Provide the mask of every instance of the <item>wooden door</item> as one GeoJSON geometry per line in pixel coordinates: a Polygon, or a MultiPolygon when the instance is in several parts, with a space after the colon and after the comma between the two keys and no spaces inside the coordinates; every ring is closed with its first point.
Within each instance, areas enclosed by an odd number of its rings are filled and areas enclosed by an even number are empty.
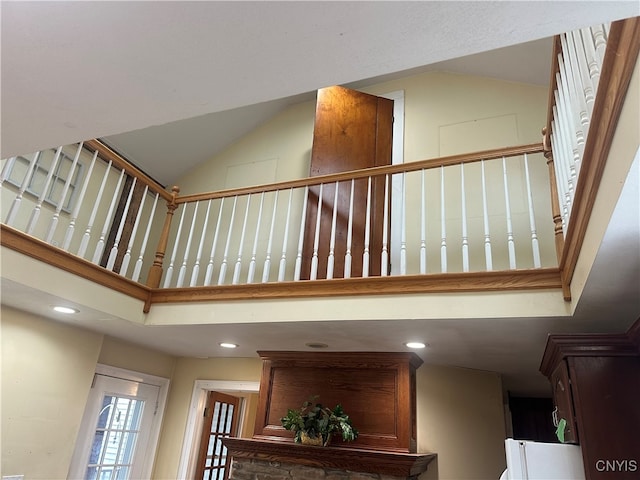
{"type": "MultiPolygon", "coordinates": [[[[393,115],[393,101],[342,87],[336,86],[322,89],[318,91],[310,171],[310,176],[314,176],[367,168],[391,164],[393,115]]],[[[352,261],[351,276],[362,277],[362,260],[364,248],[368,184],[366,178],[355,181],[351,249],[352,261]]],[[[370,241],[370,262],[369,275],[380,275],[383,230],[384,196],[385,181],[383,177],[372,181],[370,241]]],[[[335,259],[333,278],[342,278],[344,274],[344,262],[347,245],[351,190],[351,181],[339,182],[336,208],[335,259]]],[[[323,186],[318,248],[318,278],[326,278],[327,262],[330,250],[335,191],[335,184],[323,186]]],[[[308,201],[303,258],[302,278],[308,279],[314,250],[320,186],[310,188],[308,201]]]]}
{"type": "Polygon", "coordinates": [[[211,390],[208,394],[204,415],[205,419],[203,425],[198,457],[197,473],[195,478],[203,480],[227,480],[229,475],[230,459],[227,455],[227,449],[222,443],[222,439],[236,434],[239,403],[240,399],[236,397],[211,390]]]}

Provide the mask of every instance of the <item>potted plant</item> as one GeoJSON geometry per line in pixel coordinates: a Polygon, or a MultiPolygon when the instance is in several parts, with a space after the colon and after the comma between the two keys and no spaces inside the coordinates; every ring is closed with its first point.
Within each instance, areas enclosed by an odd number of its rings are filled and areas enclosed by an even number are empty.
{"type": "Polygon", "coordinates": [[[281,418],[281,422],[284,428],[295,433],[294,438],[294,442],[310,445],[318,445],[327,446],[331,438],[334,433],[340,433],[344,441],[354,441],[358,436],[358,432],[353,426],[349,417],[344,411],[340,403],[333,409],[324,406],[320,403],[315,403],[310,400],[304,402],[301,408],[297,409],[289,409],[286,416],[281,418]]]}

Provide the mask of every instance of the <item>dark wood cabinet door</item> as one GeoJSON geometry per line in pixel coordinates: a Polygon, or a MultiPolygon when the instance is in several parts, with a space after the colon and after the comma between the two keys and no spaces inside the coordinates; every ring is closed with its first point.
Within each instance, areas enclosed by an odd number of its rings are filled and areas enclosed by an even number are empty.
{"type": "MultiPolygon", "coordinates": [[[[393,101],[342,87],[335,86],[319,90],[317,102],[310,170],[310,177],[391,164],[393,117],[393,101]]],[[[334,261],[333,278],[344,278],[344,262],[347,246],[352,185],[350,181],[339,182],[337,202],[334,206],[336,184],[323,185],[318,240],[318,278],[326,278],[327,265],[330,249],[334,207],[336,212],[336,222],[333,257],[334,261]]],[[[362,261],[364,250],[364,235],[366,220],[368,185],[367,179],[360,179],[354,182],[351,251],[352,264],[351,269],[353,277],[362,276],[362,261]]],[[[379,177],[373,180],[371,185],[370,256],[369,275],[380,275],[383,229],[385,178],[379,177]]],[[[308,279],[314,252],[315,237],[320,187],[312,187],[309,192],[306,221],[302,270],[302,279],[308,279]]]]}
{"type": "Polygon", "coordinates": [[[563,418],[566,422],[566,426],[564,436],[565,443],[578,443],[578,435],[576,425],[571,386],[568,367],[565,361],[562,361],[553,372],[551,379],[553,393],[554,409],[554,424],[558,422],[563,418]]]}
{"type": "Polygon", "coordinates": [[[570,376],[571,374],[577,422],[580,426],[580,443],[582,448],[586,477],[590,480],[636,480],[640,478],[640,357],[586,356],[568,358],[570,376]]]}

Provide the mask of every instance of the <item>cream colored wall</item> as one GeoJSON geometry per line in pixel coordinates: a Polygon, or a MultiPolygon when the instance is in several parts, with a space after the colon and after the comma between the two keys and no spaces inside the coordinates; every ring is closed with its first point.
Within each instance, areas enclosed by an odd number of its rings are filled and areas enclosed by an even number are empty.
{"type": "Polygon", "coordinates": [[[177,475],[193,389],[195,380],[260,381],[262,365],[259,358],[225,358],[209,359],[179,358],[176,363],[172,385],[170,391],[153,474],[153,479],[176,479],[177,475]]]}
{"type": "Polygon", "coordinates": [[[2,327],[2,381],[2,452],[1,475],[24,475],[26,479],[41,479],[46,480],[66,478],[75,442],[102,342],[102,335],[56,323],[3,306],[1,310],[2,327]]]}
{"type": "Polygon", "coordinates": [[[438,454],[437,461],[433,462],[420,479],[457,480],[498,479],[506,467],[504,451],[505,428],[502,401],[502,389],[499,375],[491,372],[423,364],[417,371],[417,406],[418,452],[433,452],[438,454]]]}
{"type": "Polygon", "coordinates": [[[120,368],[171,379],[173,375],[173,371],[175,367],[176,357],[121,340],[105,336],[98,360],[98,363],[120,368]]]}
{"type": "MultiPolygon", "coordinates": [[[[22,474],[31,479],[66,478],[70,460],[96,363],[101,363],[160,376],[173,375],[153,474],[154,479],[176,479],[190,402],[195,380],[259,381],[262,367],[259,358],[179,359],[123,341],[44,319],[2,306],[2,475],[22,474]]],[[[430,451],[438,453],[438,460],[423,478],[432,479],[497,478],[504,464],[503,443],[505,432],[502,414],[500,378],[495,374],[455,368],[424,365],[417,372],[418,420],[418,452],[430,451]]],[[[254,395],[250,407],[250,417],[242,435],[250,436],[257,401],[254,395]]]]}
{"type": "MultiPolygon", "coordinates": [[[[362,91],[378,95],[403,89],[405,97],[405,126],[404,147],[405,163],[440,156],[441,130],[448,126],[481,120],[511,116],[515,119],[515,141],[519,144],[541,142],[541,130],[546,121],[547,88],[480,77],[459,75],[442,72],[431,72],[363,88],[362,91]]],[[[275,181],[289,180],[308,176],[315,112],[315,100],[290,107],[244,137],[220,154],[193,169],[177,181],[182,194],[197,193],[241,186],[233,183],[227,183],[227,179],[237,179],[232,170],[239,164],[249,165],[271,159],[277,159],[275,181]]],[[[446,155],[473,151],[477,149],[504,147],[499,132],[495,138],[459,138],[455,150],[448,145],[446,155]]],[[[261,183],[248,181],[244,185],[261,183]]]]}
{"type": "MultiPolygon", "coordinates": [[[[402,90],[405,103],[404,126],[404,161],[409,162],[462,153],[540,142],[541,130],[546,118],[547,88],[537,86],[442,72],[430,72],[372,86],[363,90],[377,95],[402,90]]],[[[308,177],[316,101],[309,101],[289,108],[241,139],[222,153],[195,168],[178,181],[182,193],[194,193],[308,177]]],[[[517,268],[533,268],[533,255],[523,159],[507,160],[511,211],[517,268]]],[[[556,257],[550,203],[548,171],[544,157],[540,154],[529,157],[529,171],[534,195],[536,228],[543,267],[556,266],[556,257]]],[[[495,270],[508,269],[507,228],[501,162],[497,160],[486,164],[488,217],[495,270]]],[[[483,212],[480,196],[480,165],[476,163],[465,167],[466,214],[472,271],[485,270],[483,212]]],[[[445,172],[448,272],[462,271],[462,223],[459,167],[449,167],[445,172]]],[[[425,179],[427,198],[427,273],[440,273],[441,237],[440,212],[440,170],[428,170],[425,179]]],[[[241,278],[246,279],[258,213],[258,196],[252,199],[248,223],[243,222],[246,198],[239,198],[232,230],[225,282],[229,284],[243,233],[246,226],[241,278]]],[[[417,216],[420,203],[420,172],[407,175],[405,191],[408,215],[406,225],[407,274],[419,274],[421,223],[417,216]]],[[[293,279],[293,260],[296,256],[303,188],[295,191],[286,249],[287,279],[293,279]]],[[[271,281],[277,280],[277,260],[282,252],[287,193],[279,196],[277,220],[273,241],[271,281]]],[[[267,193],[257,249],[258,276],[266,257],[272,195],[267,193]]],[[[230,218],[231,200],[226,203],[214,261],[214,283],[224,259],[223,255],[230,218]]],[[[205,245],[212,245],[219,204],[213,201],[205,245]]],[[[167,252],[171,255],[178,224],[176,215],[167,252]]],[[[178,250],[180,255],[186,250],[187,236],[184,232],[178,250]]],[[[190,226],[194,208],[190,205],[184,223],[190,226]]],[[[193,245],[188,266],[196,262],[193,245]]],[[[201,230],[197,227],[192,238],[199,239],[201,230]]],[[[199,219],[206,205],[200,205],[199,219]]]]}

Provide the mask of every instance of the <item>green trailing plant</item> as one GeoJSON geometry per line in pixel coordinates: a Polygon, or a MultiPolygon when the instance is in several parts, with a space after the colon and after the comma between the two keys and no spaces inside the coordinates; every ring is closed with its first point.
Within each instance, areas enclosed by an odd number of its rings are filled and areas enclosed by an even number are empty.
{"type": "Polygon", "coordinates": [[[281,418],[281,423],[285,429],[294,432],[294,441],[298,443],[302,443],[305,436],[310,439],[309,443],[327,446],[333,434],[341,434],[343,441],[354,441],[358,436],[358,431],[353,426],[349,417],[339,403],[333,410],[324,406],[320,403],[315,403],[311,400],[303,403],[302,407],[298,409],[288,409],[287,415],[281,418]]]}

